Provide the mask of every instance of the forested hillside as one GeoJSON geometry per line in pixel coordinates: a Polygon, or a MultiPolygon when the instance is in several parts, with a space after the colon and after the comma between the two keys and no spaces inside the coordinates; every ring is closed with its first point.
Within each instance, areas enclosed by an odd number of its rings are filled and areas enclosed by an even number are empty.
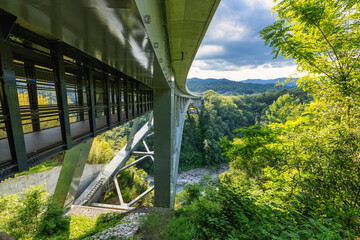
{"type": "Polygon", "coordinates": [[[283,78],[271,80],[246,80],[242,82],[228,80],[226,79],[203,79],[193,78],[187,80],[187,86],[189,90],[195,93],[202,93],[208,90],[212,90],[219,93],[221,95],[233,96],[240,95],[248,94],[261,93],[265,92],[269,90],[280,90],[284,88],[288,89],[297,85],[294,83],[287,83],[283,86],[277,86],[277,83],[283,83],[286,79],[283,78]]]}
{"type": "Polygon", "coordinates": [[[269,122],[266,115],[269,110],[269,106],[281,96],[297,99],[298,103],[308,102],[312,97],[302,91],[295,88],[291,89],[283,89],[278,91],[272,90],[265,93],[230,97],[221,96],[217,93],[211,90],[206,91],[203,95],[203,104],[199,115],[188,115],[185,123],[180,158],[180,168],[185,169],[203,166],[213,165],[225,160],[222,149],[220,145],[220,138],[225,137],[231,139],[236,136],[235,130],[239,128],[251,126],[256,124],[261,126],[269,122]]]}

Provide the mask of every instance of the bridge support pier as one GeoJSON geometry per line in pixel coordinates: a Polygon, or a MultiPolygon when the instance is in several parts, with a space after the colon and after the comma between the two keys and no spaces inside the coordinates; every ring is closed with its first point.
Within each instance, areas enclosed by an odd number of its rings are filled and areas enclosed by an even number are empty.
{"type": "Polygon", "coordinates": [[[200,101],[190,99],[183,96],[176,95],[174,92],[173,86],[171,89],[154,89],[154,165],[155,207],[174,208],[175,202],[177,178],[181,147],[183,129],[187,110],[190,104],[194,106],[200,106],[200,101]]]}
{"type": "Polygon", "coordinates": [[[174,89],[154,89],[154,156],[155,160],[154,165],[154,181],[155,191],[154,195],[155,199],[155,206],[167,208],[174,206],[174,200],[172,196],[176,186],[171,182],[172,176],[172,171],[174,143],[174,127],[175,123],[174,94],[174,89]]]}
{"type": "Polygon", "coordinates": [[[83,143],[66,151],[64,160],[54,193],[54,199],[57,204],[62,207],[69,207],[74,203],[75,197],[87,159],[92,145],[93,138],[83,143]]]}

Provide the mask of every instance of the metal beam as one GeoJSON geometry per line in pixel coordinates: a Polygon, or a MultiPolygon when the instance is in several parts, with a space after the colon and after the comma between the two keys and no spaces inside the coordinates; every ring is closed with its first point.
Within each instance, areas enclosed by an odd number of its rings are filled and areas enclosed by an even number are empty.
{"type": "Polygon", "coordinates": [[[96,137],[97,135],[96,122],[95,103],[94,81],[93,76],[93,71],[92,66],[88,66],[87,69],[87,81],[88,85],[87,90],[88,103],[89,107],[89,114],[90,130],[92,133],[93,137],[96,137]]]}
{"type": "Polygon", "coordinates": [[[54,193],[54,199],[57,204],[62,207],[64,206],[66,207],[71,206],[75,199],[75,195],[80,182],[84,167],[90,151],[92,144],[93,138],[71,149],[66,151],[64,160],[54,193]]]}
{"type": "Polygon", "coordinates": [[[127,144],[125,149],[128,150],[130,150],[133,144],[134,137],[137,132],[138,128],[138,123],[139,125],[140,118],[136,118],[133,122],[133,123],[130,134],[129,135],[127,139],[127,144]]]}
{"type": "Polygon", "coordinates": [[[134,85],[136,89],[135,91],[136,97],[136,104],[135,102],[136,108],[136,116],[139,116],[140,114],[140,106],[141,102],[140,93],[139,85],[137,83],[135,84],[134,85]]]}
{"type": "Polygon", "coordinates": [[[29,99],[30,108],[31,112],[31,118],[33,131],[40,131],[40,121],[38,113],[39,106],[38,101],[37,86],[36,81],[35,68],[34,63],[30,60],[28,60],[24,62],[24,66],[26,74],[27,79],[28,77],[27,83],[27,87],[29,99]]]}
{"type": "Polygon", "coordinates": [[[111,130],[112,126],[111,113],[110,98],[110,85],[109,76],[107,72],[104,72],[103,76],[104,84],[103,86],[105,86],[104,89],[104,104],[106,107],[104,113],[107,119],[107,124],[111,130]]]}
{"type": "Polygon", "coordinates": [[[129,118],[129,108],[128,93],[128,85],[127,80],[125,77],[123,82],[124,86],[124,98],[125,104],[124,102],[125,108],[124,106],[125,113],[125,117],[127,121],[129,118]]]}
{"type": "Polygon", "coordinates": [[[135,95],[134,97],[135,93],[134,88],[134,83],[132,82],[130,82],[131,90],[131,102],[132,114],[132,118],[135,118],[136,114],[135,116],[135,101],[134,103],[135,95]]]}
{"type": "Polygon", "coordinates": [[[70,129],[69,112],[67,94],[65,74],[63,54],[64,48],[64,44],[56,42],[51,50],[51,54],[53,65],[54,74],[57,98],[58,107],[60,112],[60,122],[63,141],[66,145],[66,149],[70,149],[72,146],[71,131],[70,129]]]}
{"type": "Polygon", "coordinates": [[[118,122],[121,123],[121,93],[121,89],[120,80],[118,76],[116,76],[115,79],[115,96],[116,96],[115,100],[116,106],[115,106],[117,110],[117,114],[118,122]]]}
{"type": "Polygon", "coordinates": [[[117,171],[125,165],[132,155],[132,151],[138,147],[142,142],[142,140],[146,138],[152,130],[152,121],[147,123],[136,133],[134,137],[134,141],[132,142],[131,149],[127,150],[125,145],[116,155],[105,167],[101,172],[93,181],[81,195],[76,199],[75,204],[80,205],[85,205],[90,204],[95,201],[99,198],[103,191],[102,190],[105,184],[112,180],[117,171]]]}
{"type": "Polygon", "coordinates": [[[77,83],[76,83],[78,99],[78,104],[80,109],[79,114],[79,119],[80,121],[84,121],[85,120],[84,111],[84,94],[83,90],[84,86],[87,86],[84,83],[84,77],[83,79],[84,72],[82,67],[78,62],[77,66],[79,69],[76,75],[76,79],[77,83]]]}
{"type": "Polygon", "coordinates": [[[14,26],[17,17],[4,11],[0,9],[0,39],[8,40],[7,39],[10,33],[14,26]]]}
{"type": "Polygon", "coordinates": [[[12,159],[16,160],[19,172],[24,171],[28,169],[28,164],[27,160],[25,143],[20,111],[18,95],[16,81],[15,70],[13,62],[12,51],[11,44],[4,40],[0,39],[0,52],[1,72],[0,78],[1,82],[0,91],[1,102],[3,109],[4,115],[7,115],[8,117],[7,121],[5,121],[8,140],[12,159]]]}

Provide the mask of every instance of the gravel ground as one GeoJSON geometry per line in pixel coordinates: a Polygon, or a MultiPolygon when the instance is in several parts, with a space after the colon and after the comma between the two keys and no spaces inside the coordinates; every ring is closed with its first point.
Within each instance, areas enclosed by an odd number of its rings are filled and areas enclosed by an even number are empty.
{"type": "Polygon", "coordinates": [[[114,227],[104,230],[104,231],[93,236],[89,239],[97,240],[112,239],[131,239],[138,230],[139,226],[139,222],[140,218],[144,216],[147,213],[130,213],[127,215],[122,219],[122,223],[114,227]]]}
{"type": "Polygon", "coordinates": [[[94,207],[82,206],[73,206],[71,210],[65,214],[68,216],[75,215],[79,215],[89,217],[96,217],[102,213],[118,212],[122,213],[126,212],[126,211],[114,209],[107,209],[94,207]]]}

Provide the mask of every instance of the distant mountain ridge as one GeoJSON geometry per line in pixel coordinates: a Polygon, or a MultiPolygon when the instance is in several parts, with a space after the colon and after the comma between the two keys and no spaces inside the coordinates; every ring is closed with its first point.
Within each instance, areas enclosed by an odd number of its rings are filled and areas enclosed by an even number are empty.
{"type": "Polygon", "coordinates": [[[223,78],[224,79],[215,79],[211,78],[207,79],[191,78],[187,80],[188,89],[193,92],[201,93],[211,89],[217,92],[222,95],[238,95],[260,93],[265,92],[269,90],[279,90],[285,88],[291,88],[296,86],[296,83],[286,83],[285,86],[276,86],[276,83],[280,83],[284,82],[287,78],[280,78],[267,80],[255,79],[250,79],[243,81],[234,81],[223,78]]]}
{"type": "MultiPolygon", "coordinates": [[[[260,79],[249,79],[241,81],[237,81],[231,80],[225,78],[221,79],[207,78],[209,79],[191,78],[190,78],[186,80],[189,81],[195,81],[195,82],[199,81],[203,81],[204,83],[223,82],[227,82],[244,83],[263,84],[272,84],[283,83],[288,78],[279,78],[266,80],[260,79]]],[[[296,86],[296,83],[286,83],[286,85],[296,86]]],[[[295,80],[297,79],[293,79],[291,80],[295,80]]]]}

